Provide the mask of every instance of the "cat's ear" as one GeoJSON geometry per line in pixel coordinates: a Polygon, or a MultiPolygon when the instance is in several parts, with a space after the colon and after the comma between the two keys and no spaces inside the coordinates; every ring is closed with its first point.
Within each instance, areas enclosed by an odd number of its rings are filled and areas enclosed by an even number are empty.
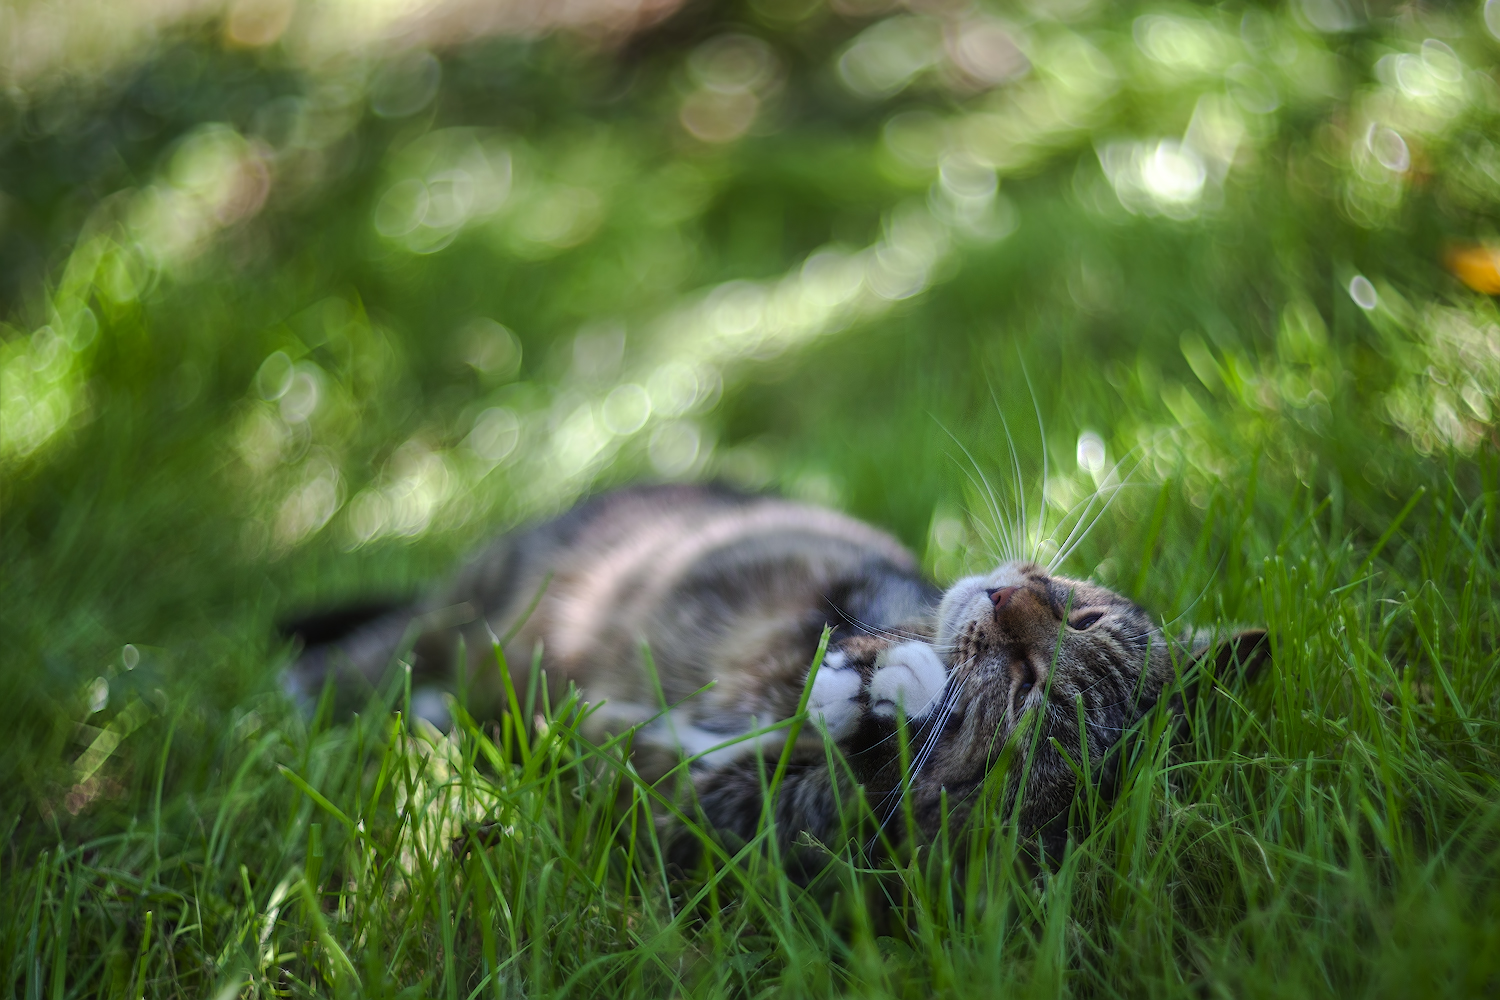
{"type": "MultiPolygon", "coordinates": [[[[1183,637],[1182,647],[1187,654],[1187,663],[1183,664],[1182,687],[1172,700],[1173,708],[1185,718],[1195,714],[1202,695],[1211,694],[1216,686],[1239,689],[1254,679],[1271,659],[1271,647],[1266,629],[1257,628],[1241,630],[1205,629],[1194,630],[1183,637]]],[[[1209,709],[1217,699],[1208,698],[1209,709]]]]}
{"type": "Polygon", "coordinates": [[[1253,681],[1271,659],[1271,647],[1266,628],[1252,628],[1227,633],[1214,629],[1199,629],[1192,632],[1186,641],[1195,673],[1201,678],[1207,674],[1224,683],[1237,685],[1253,681]]]}

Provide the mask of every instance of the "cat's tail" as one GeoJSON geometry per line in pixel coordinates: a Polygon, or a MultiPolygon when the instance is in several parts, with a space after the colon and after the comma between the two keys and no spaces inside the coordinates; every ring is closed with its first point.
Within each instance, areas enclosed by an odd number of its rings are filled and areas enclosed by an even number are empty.
{"type": "Polygon", "coordinates": [[[369,599],[278,621],[276,631],[285,639],[298,640],[307,648],[325,645],[340,640],[373,621],[414,606],[410,599],[369,599]]]}
{"type": "Polygon", "coordinates": [[[407,638],[418,609],[412,600],[388,599],[360,601],[281,621],[277,626],[278,634],[293,643],[293,659],[281,677],[283,689],[309,717],[318,705],[326,686],[332,681],[335,710],[341,714],[354,710],[376,690],[405,645],[410,646],[407,638]]]}
{"type": "Polygon", "coordinates": [[[331,684],[335,716],[345,716],[368,705],[378,695],[383,695],[389,709],[404,687],[394,683],[404,670],[411,673],[411,712],[445,730],[450,720],[444,692],[453,688],[458,630],[479,620],[478,606],[469,600],[452,603],[428,600],[369,601],[341,606],[285,622],[279,627],[283,635],[294,642],[294,659],[281,678],[284,691],[311,717],[331,684]]]}

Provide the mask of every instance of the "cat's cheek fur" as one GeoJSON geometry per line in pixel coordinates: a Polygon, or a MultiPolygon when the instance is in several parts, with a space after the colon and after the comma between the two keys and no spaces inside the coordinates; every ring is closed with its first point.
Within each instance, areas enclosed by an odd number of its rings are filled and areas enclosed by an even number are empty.
{"type": "Polygon", "coordinates": [[[873,714],[882,719],[894,719],[898,704],[909,719],[918,720],[925,718],[936,705],[947,681],[947,672],[936,652],[926,643],[913,641],[895,645],[882,652],[876,661],[877,668],[871,679],[868,692],[873,714]]]}
{"type": "Polygon", "coordinates": [[[814,679],[808,702],[809,714],[826,738],[838,741],[852,733],[859,723],[861,706],[859,700],[862,678],[856,669],[845,666],[848,657],[840,651],[830,651],[826,656],[814,679]]]}

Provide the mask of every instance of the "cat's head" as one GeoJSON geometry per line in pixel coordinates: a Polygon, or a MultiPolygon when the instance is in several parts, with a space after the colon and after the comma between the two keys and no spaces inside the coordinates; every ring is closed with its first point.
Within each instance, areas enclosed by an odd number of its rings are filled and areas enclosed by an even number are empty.
{"type": "Polygon", "coordinates": [[[1236,662],[1246,673],[1255,670],[1268,654],[1264,631],[1245,632],[1216,643],[1211,633],[1168,637],[1153,617],[1132,601],[1096,583],[1058,576],[1032,561],[1012,561],[987,574],[961,579],[946,591],[936,615],[934,647],[948,669],[943,693],[922,721],[913,744],[911,794],[920,824],[932,831],[939,824],[945,788],[952,823],[974,805],[975,792],[1011,744],[1009,756],[1016,776],[1027,772],[1019,820],[1023,830],[1061,834],[1077,784],[1076,769],[1086,769],[1107,786],[1115,769],[1108,755],[1126,732],[1166,694],[1180,700],[1204,657],[1214,653],[1226,674],[1236,662]]]}

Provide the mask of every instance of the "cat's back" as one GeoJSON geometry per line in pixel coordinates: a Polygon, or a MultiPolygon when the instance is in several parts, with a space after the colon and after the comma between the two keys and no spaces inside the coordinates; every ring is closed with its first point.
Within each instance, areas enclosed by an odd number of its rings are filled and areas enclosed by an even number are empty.
{"type": "Polygon", "coordinates": [[[839,512],[774,496],[746,494],[714,486],[665,485],[631,488],[598,495],[555,517],[503,535],[423,602],[387,616],[327,646],[307,651],[290,672],[289,688],[314,697],[328,669],[347,669],[376,685],[400,656],[412,664],[414,685],[452,686],[461,637],[467,653],[466,676],[460,683],[477,714],[498,714],[505,702],[492,645],[501,636],[512,677],[524,687],[537,656],[554,698],[575,684],[589,702],[611,701],[612,712],[653,714],[664,699],[674,705],[709,687],[687,707],[693,720],[737,729],[749,718],[779,718],[791,713],[824,625],[845,629],[886,629],[926,621],[939,595],[908,550],[890,534],[839,512]]]}
{"type": "Polygon", "coordinates": [[[515,633],[506,651],[511,663],[527,663],[538,647],[550,676],[575,682],[592,697],[639,700],[645,678],[640,649],[648,647],[667,699],[680,699],[708,683],[761,688],[787,670],[803,669],[823,625],[853,619],[880,627],[920,614],[936,593],[919,575],[915,557],[892,536],[845,514],[773,496],[755,496],[710,486],[655,486],[621,490],[586,501],[557,518],[501,539],[463,571],[449,600],[473,603],[496,634],[515,633]]]}

